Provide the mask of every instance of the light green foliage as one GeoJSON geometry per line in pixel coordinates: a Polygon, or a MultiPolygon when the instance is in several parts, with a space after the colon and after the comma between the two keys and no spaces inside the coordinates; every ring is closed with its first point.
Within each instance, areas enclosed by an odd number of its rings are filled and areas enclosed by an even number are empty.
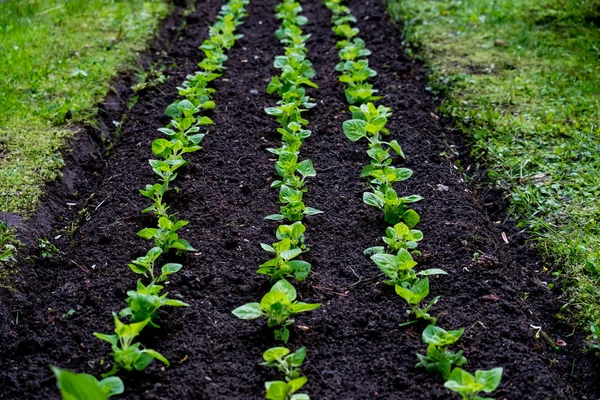
{"type": "Polygon", "coordinates": [[[309,274],[311,265],[308,262],[294,259],[304,252],[299,246],[294,246],[289,238],[285,238],[271,246],[265,244],[261,244],[262,248],[268,252],[274,254],[274,258],[262,264],[256,273],[269,275],[273,281],[279,279],[286,277],[293,277],[299,281],[304,280],[309,274]]]}
{"type": "MultiPolygon", "coordinates": [[[[155,327],[159,327],[154,321],[158,309],[164,306],[186,307],[190,305],[181,301],[167,298],[168,293],[160,294],[164,287],[156,284],[154,280],[146,287],[139,279],[137,285],[136,291],[127,291],[128,296],[127,301],[128,307],[122,310],[119,314],[122,317],[128,317],[131,322],[141,322],[149,319],[149,325],[155,327]]],[[[173,266],[180,269],[182,265],[176,264],[166,264],[165,267],[173,266]]]]}
{"type": "Polygon", "coordinates": [[[284,374],[286,382],[296,379],[300,376],[301,372],[300,368],[306,357],[306,348],[302,347],[295,352],[291,353],[290,350],[284,347],[277,347],[269,349],[263,353],[264,362],[260,363],[260,365],[277,369],[280,372],[284,374]]]}
{"type": "Polygon", "coordinates": [[[10,0],[0,6],[0,112],[0,149],[3,155],[0,165],[0,210],[27,215],[32,213],[45,184],[59,176],[63,161],[61,152],[75,133],[68,125],[67,113],[74,123],[95,123],[96,106],[109,90],[111,79],[122,67],[131,67],[137,62],[137,53],[143,50],[159,22],[169,11],[168,2],[161,0],[104,1],[92,0],[77,2],[62,0],[34,0],[30,1],[10,0]]]}
{"type": "Polygon", "coordinates": [[[51,367],[57,381],[57,387],[59,388],[63,400],[106,400],[113,396],[124,393],[124,385],[120,378],[116,377],[108,377],[99,381],[91,375],[87,374],[79,374],[55,367],[51,367]]]}
{"type": "Polygon", "coordinates": [[[275,339],[287,343],[290,333],[287,327],[295,322],[290,317],[298,313],[314,310],[322,305],[318,302],[313,304],[296,301],[297,294],[295,289],[286,279],[280,279],[262,299],[260,303],[249,303],[235,309],[233,313],[237,318],[249,320],[260,318],[266,318],[270,328],[274,328],[275,339]]]}
{"type": "Polygon", "coordinates": [[[418,279],[411,283],[405,282],[401,285],[395,285],[395,290],[398,295],[406,301],[410,309],[410,314],[413,314],[416,320],[422,319],[434,324],[436,323],[436,318],[432,317],[428,312],[431,307],[439,300],[439,296],[435,297],[425,306],[420,306],[421,302],[429,295],[429,281],[428,277],[423,279],[418,279]]]}
{"type": "Polygon", "coordinates": [[[114,362],[113,368],[108,373],[103,375],[103,377],[112,376],[121,369],[128,371],[136,370],[142,372],[155,358],[168,366],[170,365],[169,361],[159,353],[154,350],[148,349],[141,349],[141,343],[133,341],[150,321],[149,319],[140,322],[125,324],[121,322],[115,313],[113,313],[115,328],[115,334],[109,335],[98,333],[93,334],[99,339],[109,342],[111,345],[114,362]]]}
{"type": "Polygon", "coordinates": [[[477,395],[481,392],[490,393],[496,389],[499,385],[502,377],[503,368],[496,368],[489,370],[478,370],[475,372],[475,376],[460,368],[454,368],[448,379],[444,385],[447,388],[460,394],[463,400],[494,400],[491,398],[484,398],[477,395]]]}
{"type": "Polygon", "coordinates": [[[300,377],[289,382],[281,381],[273,381],[265,382],[266,394],[266,399],[273,400],[310,400],[309,395],[296,393],[300,389],[307,383],[307,377],[300,377]]]}
{"type": "Polygon", "coordinates": [[[404,20],[404,31],[407,42],[414,45],[432,69],[432,90],[443,89],[447,94],[440,110],[454,118],[458,126],[470,135],[474,158],[488,169],[490,179],[510,196],[510,214],[534,235],[541,251],[565,268],[555,272],[563,281],[568,301],[563,313],[571,314],[573,322],[600,324],[600,305],[597,294],[600,271],[600,226],[596,222],[600,213],[600,85],[599,30],[593,19],[597,17],[598,4],[597,0],[500,0],[492,2],[469,0],[459,2],[451,1],[387,0],[392,15],[404,20]]]}
{"type": "Polygon", "coordinates": [[[167,253],[169,250],[174,249],[178,251],[195,251],[195,249],[184,239],[179,238],[177,231],[188,224],[188,221],[180,220],[174,220],[174,217],[161,217],[158,221],[158,228],[145,228],[136,233],[143,238],[149,240],[153,239],[156,247],[160,248],[162,252],[160,253],[167,253]]]}
{"type": "Polygon", "coordinates": [[[445,381],[450,375],[453,366],[461,366],[467,363],[467,359],[462,354],[462,350],[455,353],[448,350],[448,347],[458,341],[464,332],[464,328],[456,330],[447,331],[439,327],[430,324],[422,333],[422,339],[424,343],[428,344],[426,355],[417,354],[419,361],[415,366],[425,368],[429,372],[439,373],[445,381]]]}

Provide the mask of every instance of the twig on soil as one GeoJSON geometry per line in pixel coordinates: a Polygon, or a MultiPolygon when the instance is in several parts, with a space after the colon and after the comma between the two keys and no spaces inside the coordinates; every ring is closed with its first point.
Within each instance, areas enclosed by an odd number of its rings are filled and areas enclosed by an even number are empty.
{"type": "Polygon", "coordinates": [[[89,273],[89,269],[86,268],[86,267],[79,264],[73,260],[70,260],[70,262],[77,266],[84,271],[84,272],[89,273]]]}
{"type": "Polygon", "coordinates": [[[359,280],[350,285],[346,288],[347,290],[351,289],[359,284],[363,282],[368,282],[379,278],[379,276],[375,276],[370,278],[365,279],[359,278],[359,280]]]}
{"type": "Polygon", "coordinates": [[[340,167],[340,165],[335,165],[333,166],[321,169],[316,169],[317,172],[324,172],[335,169],[339,169],[340,167]]]}
{"type": "Polygon", "coordinates": [[[329,291],[335,294],[346,297],[348,296],[347,294],[343,294],[335,291],[332,289],[318,286],[312,285],[312,288],[317,289],[319,289],[329,291]]]}
{"type": "Polygon", "coordinates": [[[95,207],[94,211],[97,211],[99,207],[103,205],[110,197],[110,196],[108,197],[101,202],[95,207]]]}
{"type": "Polygon", "coordinates": [[[87,313],[80,315],[74,318],[70,319],[71,322],[88,315],[93,311],[88,311],[87,313]]]}

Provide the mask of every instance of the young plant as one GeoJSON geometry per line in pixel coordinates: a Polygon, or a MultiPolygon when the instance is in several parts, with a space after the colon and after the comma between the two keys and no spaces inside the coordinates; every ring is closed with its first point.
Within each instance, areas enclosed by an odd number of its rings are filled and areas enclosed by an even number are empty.
{"type": "Polygon", "coordinates": [[[283,204],[280,208],[280,214],[273,214],[264,218],[269,220],[280,221],[285,219],[291,222],[301,221],[305,215],[311,216],[323,213],[322,211],[306,206],[302,200],[303,198],[303,192],[284,185],[280,186],[279,201],[283,204]]]}
{"type": "Polygon", "coordinates": [[[306,357],[306,348],[302,347],[292,354],[290,350],[284,347],[276,347],[269,349],[263,353],[264,362],[260,363],[260,365],[277,369],[280,373],[284,374],[286,382],[299,378],[301,374],[301,370],[300,368],[306,357]]]}
{"type": "Polygon", "coordinates": [[[271,400],[310,400],[309,395],[296,393],[299,390],[307,383],[308,379],[303,376],[288,382],[282,381],[273,381],[265,382],[266,394],[265,398],[271,400]]]}
{"type": "Polygon", "coordinates": [[[122,380],[117,377],[108,377],[98,381],[93,375],[73,373],[69,371],[51,366],[51,368],[56,378],[57,386],[60,391],[63,400],[106,400],[113,396],[124,393],[124,386],[122,380]]]}
{"type": "Polygon", "coordinates": [[[463,355],[462,349],[455,353],[448,350],[448,347],[458,341],[464,332],[464,327],[456,330],[447,331],[439,327],[430,324],[422,333],[422,339],[424,343],[428,344],[426,355],[418,354],[419,362],[415,367],[423,367],[429,372],[439,373],[445,381],[449,377],[453,366],[461,366],[466,364],[467,360],[463,355]]]}
{"type": "Polygon", "coordinates": [[[414,210],[407,209],[406,205],[412,203],[417,202],[423,199],[420,195],[412,195],[403,197],[399,197],[394,189],[386,185],[381,185],[378,189],[374,189],[373,192],[367,192],[363,193],[363,200],[365,204],[378,208],[384,212],[384,220],[390,224],[395,224],[401,221],[405,221],[406,225],[412,228],[415,224],[416,216],[414,210]]]}
{"type": "MultiPolygon", "coordinates": [[[[386,227],[386,236],[382,237],[383,241],[386,243],[388,252],[393,254],[398,252],[402,249],[411,250],[415,249],[418,245],[418,241],[422,240],[423,236],[422,232],[418,230],[409,229],[407,225],[401,222],[400,222],[392,227],[386,227]]],[[[386,251],[386,247],[382,246],[376,246],[366,249],[364,252],[365,255],[370,255],[378,253],[383,253],[386,251]]]]}
{"type": "Polygon", "coordinates": [[[187,240],[179,238],[177,231],[188,224],[190,222],[184,220],[174,221],[170,218],[166,217],[161,217],[158,222],[159,228],[145,228],[138,232],[137,235],[147,240],[154,239],[155,245],[161,249],[163,253],[167,253],[169,250],[174,249],[178,251],[197,251],[189,243],[187,240]]]}
{"type": "Polygon", "coordinates": [[[304,243],[305,239],[304,234],[307,228],[299,220],[290,225],[286,225],[282,224],[277,228],[276,235],[277,239],[280,240],[289,239],[292,247],[299,247],[303,252],[307,252],[309,250],[304,243]]]}
{"type": "Polygon", "coordinates": [[[168,366],[170,365],[169,361],[157,351],[149,349],[140,349],[141,343],[133,341],[150,321],[150,318],[140,322],[124,324],[118,318],[116,313],[113,314],[115,325],[115,334],[110,335],[99,333],[94,333],[94,336],[111,344],[114,364],[111,370],[107,373],[102,375],[103,377],[112,376],[121,369],[128,371],[136,370],[142,372],[155,358],[168,366]]]}
{"type": "Polygon", "coordinates": [[[304,280],[310,272],[311,264],[305,261],[297,260],[293,260],[304,251],[299,247],[294,247],[290,238],[285,238],[271,246],[261,243],[261,247],[266,251],[275,255],[274,258],[262,264],[257,271],[258,274],[264,274],[270,276],[272,281],[288,277],[293,277],[299,281],[304,280]]]}
{"type": "Polygon", "coordinates": [[[460,394],[463,400],[494,400],[491,398],[486,398],[478,396],[480,392],[490,393],[498,387],[501,381],[503,370],[504,369],[500,367],[489,370],[477,370],[474,376],[468,372],[460,368],[454,368],[448,379],[444,385],[447,388],[460,394]]]}
{"type": "Polygon", "coordinates": [[[416,320],[422,319],[423,320],[429,321],[433,324],[435,324],[437,320],[428,313],[429,309],[439,300],[439,296],[433,298],[425,307],[420,307],[420,303],[429,295],[429,281],[429,278],[419,279],[411,284],[395,285],[395,292],[406,301],[410,308],[409,314],[414,314],[416,320]]]}
{"type": "Polygon", "coordinates": [[[179,300],[171,299],[167,298],[168,292],[158,296],[163,286],[155,284],[154,280],[147,286],[143,285],[142,281],[138,279],[136,291],[127,291],[128,296],[127,301],[128,307],[119,312],[119,316],[128,318],[132,322],[139,322],[148,321],[149,325],[158,328],[159,326],[154,322],[159,308],[164,306],[187,307],[190,305],[179,300]]]}
{"type": "Polygon", "coordinates": [[[389,279],[383,282],[389,285],[401,285],[413,283],[417,278],[417,276],[426,276],[447,274],[444,270],[437,268],[428,269],[418,272],[413,269],[417,264],[417,263],[407,249],[401,248],[396,255],[392,254],[379,253],[373,254],[370,258],[389,279]]]}
{"type": "Polygon", "coordinates": [[[240,319],[251,320],[261,318],[266,318],[269,327],[274,329],[275,339],[287,343],[290,332],[287,327],[295,322],[290,317],[298,313],[314,310],[322,305],[319,303],[306,303],[295,301],[297,295],[296,290],[286,279],[280,279],[262,299],[260,303],[249,303],[237,308],[233,310],[233,314],[240,319]]]}
{"type": "Polygon", "coordinates": [[[169,275],[179,272],[182,268],[182,264],[171,263],[163,264],[160,275],[155,276],[154,267],[156,261],[163,252],[160,247],[154,247],[149,250],[145,256],[139,257],[128,265],[133,272],[143,275],[146,277],[150,277],[153,282],[158,283],[166,281],[169,275]]]}

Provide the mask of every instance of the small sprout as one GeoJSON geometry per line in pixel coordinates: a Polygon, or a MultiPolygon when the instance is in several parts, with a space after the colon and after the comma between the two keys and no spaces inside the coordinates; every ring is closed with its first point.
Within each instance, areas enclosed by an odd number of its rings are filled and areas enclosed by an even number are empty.
{"type": "Polygon", "coordinates": [[[288,382],[299,377],[300,377],[301,372],[300,368],[306,357],[306,348],[302,347],[292,354],[290,350],[284,347],[276,347],[269,349],[263,353],[264,362],[260,363],[261,366],[272,367],[284,374],[286,382],[288,382]]]}
{"type": "Polygon", "coordinates": [[[485,371],[486,370],[477,370],[474,376],[468,372],[460,368],[455,368],[450,375],[444,386],[449,389],[458,393],[462,396],[462,400],[493,400],[489,398],[483,398],[477,395],[481,392],[490,393],[498,387],[502,378],[503,368],[500,367],[485,371]]]}
{"type": "Polygon", "coordinates": [[[467,360],[462,354],[462,350],[455,353],[446,349],[451,345],[457,342],[464,332],[464,328],[456,330],[448,331],[430,324],[422,333],[422,339],[424,343],[428,344],[426,355],[417,354],[419,361],[415,367],[424,367],[429,372],[436,372],[442,375],[445,380],[447,380],[453,366],[461,366],[466,364],[467,360]]]}
{"type": "Polygon", "coordinates": [[[290,333],[287,327],[295,322],[290,317],[298,313],[314,310],[322,305],[319,303],[306,303],[295,301],[297,295],[296,290],[286,279],[280,279],[262,299],[260,303],[248,303],[233,310],[233,314],[240,319],[251,320],[259,318],[266,318],[269,327],[274,329],[275,339],[287,343],[290,333]]]}

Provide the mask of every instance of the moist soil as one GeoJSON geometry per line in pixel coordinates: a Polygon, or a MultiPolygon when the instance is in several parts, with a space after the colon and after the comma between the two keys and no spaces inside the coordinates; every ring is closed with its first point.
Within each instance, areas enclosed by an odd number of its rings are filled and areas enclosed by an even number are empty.
{"type": "MultiPolygon", "coordinates": [[[[278,26],[272,12],[278,0],[255,0],[247,7],[250,15],[239,29],[244,36],[230,52],[225,75],[215,83],[217,107],[202,150],[188,156],[190,163],[176,181],[181,191],[168,199],[172,211],[191,223],[180,233],[199,251],[169,260],[182,262],[185,268],[167,284],[171,297],[184,299],[190,308],[161,310],[160,329],[146,330],[140,341],[172,360],[169,369],[155,361],[145,372],[122,374],[128,399],[263,399],[263,382],[281,377],[258,365],[263,351],[277,344],[263,322],[238,320],[230,313],[235,307],[261,298],[269,289],[269,280],[254,273],[268,255],[257,244],[274,242],[276,224],[262,218],[278,211],[277,192],[268,187],[275,176],[272,155],[265,149],[279,145],[275,122],[262,111],[277,100],[264,92],[273,70],[273,57],[283,52],[273,33],[278,26]]],[[[394,112],[389,125],[393,137],[401,143],[408,160],[397,164],[413,169],[414,176],[397,187],[402,194],[420,194],[425,199],[414,206],[422,218],[419,228],[424,234],[418,261],[422,268],[444,268],[450,275],[432,278],[431,294],[442,296],[432,310],[442,328],[467,328],[457,348],[465,350],[469,370],[504,366],[503,380],[495,399],[595,399],[599,388],[593,379],[598,362],[578,351],[583,344],[554,319],[561,305],[548,287],[552,277],[541,272],[545,265],[527,246],[523,234],[490,218],[454,164],[445,156],[454,137],[434,111],[422,67],[405,56],[398,31],[379,0],[355,0],[351,2],[361,33],[372,53],[370,64],[380,73],[372,80],[394,112]],[[568,346],[557,352],[551,344],[564,339],[568,346]]],[[[162,112],[176,97],[176,88],[194,68],[201,55],[198,49],[221,4],[220,0],[201,1],[178,35],[172,28],[184,20],[170,19],[170,28],[147,56],[167,66],[168,82],[141,94],[136,105],[128,111],[115,147],[76,197],[72,187],[56,184],[42,204],[53,203],[52,209],[44,208],[33,220],[47,220],[46,233],[60,249],[60,254],[43,260],[34,246],[19,263],[13,291],[1,289],[0,399],[59,399],[49,364],[100,376],[110,361],[108,345],[92,337],[95,331],[110,333],[113,329],[111,313],[123,308],[127,290],[134,288],[137,277],[127,267],[128,261],[145,253],[150,244],[136,236],[136,231],[155,224],[154,218],[139,212],[148,205],[137,189],[156,180],[148,165],[151,141],[159,136],[156,130],[169,122],[162,112]],[[81,217],[64,205],[75,197],[81,217]]],[[[417,353],[426,351],[420,337],[424,324],[398,326],[407,320],[405,303],[383,281],[383,276],[361,251],[378,243],[386,228],[378,211],[363,204],[361,197],[366,188],[359,175],[367,160],[365,143],[352,143],[344,137],[340,124],[348,117],[342,88],[333,69],[338,59],[328,11],[318,0],[304,2],[305,32],[313,35],[308,44],[320,89],[310,91],[318,106],[308,114],[312,135],[302,147],[302,156],[312,159],[319,175],[308,183],[307,204],[326,213],[306,219],[309,252],[303,258],[312,263],[313,273],[296,288],[303,301],[324,303],[319,310],[298,316],[288,345],[308,348],[306,392],[316,399],[454,399],[438,378],[414,367],[417,353]]],[[[78,168],[75,156],[69,168],[78,168]]]]}

